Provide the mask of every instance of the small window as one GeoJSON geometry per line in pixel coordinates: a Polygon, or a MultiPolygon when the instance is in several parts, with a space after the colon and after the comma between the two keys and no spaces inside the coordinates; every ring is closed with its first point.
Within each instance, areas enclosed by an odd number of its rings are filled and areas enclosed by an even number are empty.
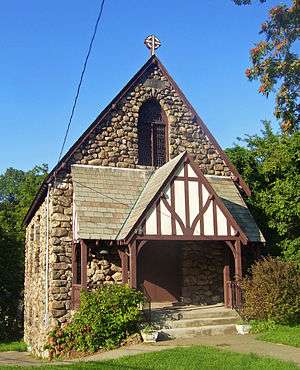
{"type": "Polygon", "coordinates": [[[167,160],[166,129],[166,125],[163,112],[158,101],[154,99],[150,99],[142,105],[139,112],[138,129],[138,152],[139,158],[138,163],[142,165],[159,167],[163,165],[167,160]]]}
{"type": "Polygon", "coordinates": [[[31,225],[30,230],[30,240],[31,242],[34,241],[34,233],[35,235],[34,229],[34,225],[35,224],[31,225]]]}
{"type": "Polygon", "coordinates": [[[40,242],[40,220],[41,218],[38,214],[37,219],[35,226],[35,242],[38,243],[40,242]]]}

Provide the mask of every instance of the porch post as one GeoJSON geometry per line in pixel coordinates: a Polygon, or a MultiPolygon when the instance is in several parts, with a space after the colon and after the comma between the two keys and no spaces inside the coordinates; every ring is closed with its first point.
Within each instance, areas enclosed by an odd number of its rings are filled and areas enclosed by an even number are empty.
{"type": "Polygon", "coordinates": [[[242,300],[241,299],[241,290],[240,283],[242,276],[242,270],[241,251],[241,244],[240,240],[236,240],[235,245],[235,252],[236,250],[235,257],[235,271],[236,291],[236,303],[237,307],[240,307],[241,305],[242,300]]]}
{"type": "Polygon", "coordinates": [[[81,249],[81,285],[82,289],[86,289],[87,287],[87,246],[83,239],[80,241],[81,249]]]}
{"type": "Polygon", "coordinates": [[[128,284],[128,256],[125,249],[119,249],[119,253],[121,261],[122,275],[122,284],[128,284]]]}
{"type": "Polygon", "coordinates": [[[130,287],[136,289],[137,287],[137,243],[138,242],[134,241],[129,245],[130,255],[130,287]]]}
{"type": "Polygon", "coordinates": [[[73,239],[72,246],[72,286],[77,283],[77,275],[78,277],[77,266],[76,249],[76,244],[74,240],[73,239]]]}
{"type": "Polygon", "coordinates": [[[224,256],[224,263],[223,274],[224,292],[224,305],[225,307],[229,307],[230,306],[229,288],[228,283],[229,285],[230,278],[230,274],[229,257],[229,253],[227,245],[225,245],[224,256]]]}

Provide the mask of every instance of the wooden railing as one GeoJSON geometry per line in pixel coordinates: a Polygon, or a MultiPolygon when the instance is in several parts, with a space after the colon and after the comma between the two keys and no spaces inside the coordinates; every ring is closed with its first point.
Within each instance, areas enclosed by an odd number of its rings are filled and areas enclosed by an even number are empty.
{"type": "Polygon", "coordinates": [[[226,293],[227,298],[227,302],[225,302],[225,305],[230,308],[235,309],[239,309],[241,308],[241,304],[238,302],[238,298],[241,294],[241,288],[240,283],[239,283],[235,281],[229,281],[226,283],[227,295],[226,293]]]}

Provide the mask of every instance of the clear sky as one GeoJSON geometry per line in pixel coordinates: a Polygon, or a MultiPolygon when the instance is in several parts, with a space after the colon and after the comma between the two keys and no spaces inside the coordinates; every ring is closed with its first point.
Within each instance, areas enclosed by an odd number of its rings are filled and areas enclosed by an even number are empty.
{"type": "MultiPolygon", "coordinates": [[[[72,144],[133,75],[147,60],[149,53],[143,44],[144,38],[153,32],[160,38],[162,45],[157,54],[161,60],[223,148],[231,146],[238,136],[260,132],[261,126],[260,119],[273,119],[273,97],[267,99],[258,93],[258,84],[247,82],[244,72],[249,62],[249,50],[255,41],[259,41],[259,25],[266,19],[268,9],[279,2],[268,0],[264,5],[255,0],[252,6],[238,7],[230,0],[106,0],[103,16],[89,63],[66,148],[72,144]]],[[[37,164],[48,163],[51,168],[57,161],[83,62],[101,1],[97,0],[26,0],[1,1],[0,40],[1,44],[0,71],[0,135],[1,139],[0,174],[9,166],[26,170],[37,164]]]]}

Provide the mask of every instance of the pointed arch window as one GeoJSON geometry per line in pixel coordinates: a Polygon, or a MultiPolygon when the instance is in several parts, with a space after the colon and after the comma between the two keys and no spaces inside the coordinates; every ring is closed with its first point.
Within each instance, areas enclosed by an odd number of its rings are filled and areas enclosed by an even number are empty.
{"type": "Polygon", "coordinates": [[[138,152],[139,158],[138,163],[142,165],[153,166],[158,167],[163,165],[167,160],[167,133],[166,120],[164,114],[158,101],[154,99],[150,99],[142,105],[139,112],[138,129],[138,152]]]}

